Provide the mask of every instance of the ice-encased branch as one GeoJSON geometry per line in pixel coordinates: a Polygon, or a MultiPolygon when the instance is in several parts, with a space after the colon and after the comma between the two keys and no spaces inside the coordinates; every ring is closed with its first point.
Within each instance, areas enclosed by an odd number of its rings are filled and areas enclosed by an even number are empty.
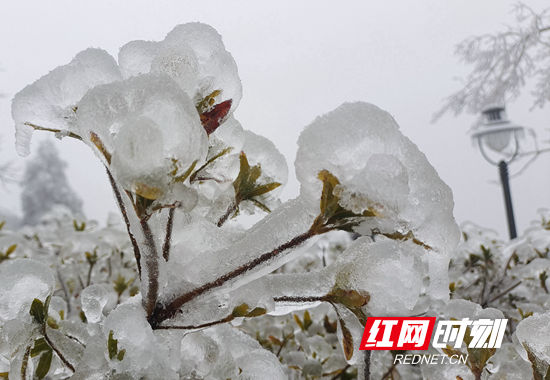
{"type": "Polygon", "coordinates": [[[141,254],[139,246],[136,239],[131,230],[130,220],[129,219],[126,208],[123,201],[122,196],[119,190],[114,178],[109,170],[106,166],[106,172],[107,172],[112,189],[115,195],[116,200],[124,220],[129,237],[133,248],[139,275],[141,280],[141,254]]]}
{"type": "Polygon", "coordinates": [[[262,264],[267,262],[283,252],[296,247],[300,245],[315,235],[314,231],[309,230],[306,232],[298,235],[289,241],[268,252],[261,255],[255,259],[219,277],[215,280],[207,283],[177,297],[171,301],[165,306],[157,310],[154,314],[152,324],[155,326],[167,319],[173,317],[181,306],[190,301],[207,292],[220,287],[224,285],[228,282],[248,272],[262,264]]]}

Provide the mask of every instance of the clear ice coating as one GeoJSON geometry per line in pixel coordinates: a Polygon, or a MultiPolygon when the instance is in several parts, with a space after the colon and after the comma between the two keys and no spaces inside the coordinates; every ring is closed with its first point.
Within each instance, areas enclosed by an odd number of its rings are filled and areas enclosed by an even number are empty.
{"type": "Polygon", "coordinates": [[[231,112],[236,109],[242,96],[242,88],[236,64],[230,53],[226,51],[220,35],[210,26],[200,23],[188,23],[176,26],[161,42],[141,41],[132,41],[122,47],[119,52],[118,61],[122,72],[125,78],[150,72],[167,74],[193,99],[199,101],[217,90],[221,90],[220,101],[232,100],[231,112]]]}
{"type": "MultiPolygon", "coordinates": [[[[85,95],[78,105],[77,116],[77,126],[79,134],[93,140],[92,133],[99,138],[106,151],[112,154],[111,165],[113,174],[125,189],[134,191],[141,185],[158,188],[160,193],[164,192],[166,186],[176,177],[189,169],[193,163],[204,161],[207,151],[207,136],[201,124],[193,102],[171,79],[164,75],[146,74],[94,88],[85,95]]],[[[96,149],[97,154],[103,159],[104,154],[96,149]]]]}
{"type": "Polygon", "coordinates": [[[5,321],[17,319],[30,320],[29,310],[31,304],[35,298],[39,299],[43,302],[53,292],[55,284],[55,279],[53,274],[48,266],[36,260],[26,259],[16,259],[4,262],[0,267],[0,301],[0,320],[5,321]]]}
{"type": "Polygon", "coordinates": [[[107,291],[104,286],[100,285],[90,285],[83,290],[80,296],[82,310],[86,316],[87,320],[92,323],[97,323],[102,319],[103,315],[103,309],[107,304],[109,300],[109,295],[107,291]]]}
{"type": "MultiPolygon", "coordinates": [[[[91,147],[113,177],[115,193],[126,220],[103,227],[69,211],[55,210],[40,218],[41,225],[24,227],[21,232],[0,233],[0,374],[6,366],[12,377],[21,372],[26,349],[48,328],[53,342],[66,352],[65,360],[55,353],[50,377],[84,379],[123,378],[286,379],[298,373],[310,377],[331,376],[362,365],[362,353],[355,349],[360,342],[364,315],[412,315],[437,309],[455,317],[466,311],[480,317],[498,317],[500,312],[465,301],[449,301],[448,260],[458,241],[458,230],[452,215],[452,194],[417,147],[402,135],[390,114],[368,103],[347,103],[312,122],[301,135],[295,166],[301,188],[299,196],[283,203],[279,198],[282,186],[263,193],[274,182],[285,185],[289,171],[284,157],[270,140],[243,128],[233,114],[243,94],[235,62],[214,28],[198,22],[176,26],[162,41],[131,41],[119,49],[118,64],[104,51],[90,48],[20,92],[12,102],[20,152],[26,153],[32,129],[58,130],[57,137],[75,136],[91,147]],[[324,223],[327,198],[318,172],[326,169],[340,181],[329,196],[337,198],[341,208],[359,215],[368,209],[375,215],[359,219],[352,236],[346,228],[325,233],[315,221],[324,223]],[[28,312],[32,300],[53,295],[46,327],[40,329],[28,312]],[[238,223],[240,214],[261,210],[261,219],[248,229],[238,223]],[[4,253],[14,241],[18,244],[11,257],[4,253]]],[[[522,276],[540,276],[549,259],[540,257],[522,270],[509,270],[522,276]]],[[[533,232],[530,243],[544,249],[546,238],[533,232]]],[[[29,360],[32,371],[38,358],[29,360]]]]}
{"type": "Polygon", "coordinates": [[[370,207],[391,221],[390,226],[375,226],[405,233],[411,231],[419,239],[443,252],[452,250],[458,242],[459,234],[452,213],[453,203],[451,190],[439,177],[426,158],[411,141],[400,132],[397,124],[390,114],[371,104],[357,102],[344,104],[332,111],[316,119],[302,132],[298,141],[299,146],[295,163],[297,179],[301,182],[301,195],[315,202],[321,190],[321,181],[316,177],[321,170],[327,170],[337,177],[341,184],[340,193],[340,204],[353,211],[361,211],[370,207]]]}
{"type": "Polygon", "coordinates": [[[106,52],[100,49],[90,48],[79,53],[66,65],[58,67],[17,93],[12,102],[12,116],[16,124],[16,146],[19,154],[26,156],[29,152],[29,147],[33,128],[25,123],[45,128],[61,130],[72,130],[75,117],[74,108],[85,93],[90,89],[98,85],[112,82],[121,79],[121,74],[115,60],[106,52]]]}
{"type": "MultiPolygon", "coordinates": [[[[528,349],[540,360],[550,365],[550,346],[548,342],[550,341],[550,336],[548,328],[550,324],[550,315],[549,311],[544,313],[531,316],[521,321],[518,325],[515,332],[516,337],[524,349],[528,349]]],[[[527,359],[527,355],[525,351],[521,349],[520,353],[527,359]]]]}

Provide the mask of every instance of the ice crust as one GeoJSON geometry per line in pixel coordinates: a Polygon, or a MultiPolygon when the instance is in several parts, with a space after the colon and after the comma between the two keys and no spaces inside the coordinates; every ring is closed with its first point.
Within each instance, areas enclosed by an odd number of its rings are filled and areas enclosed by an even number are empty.
{"type": "MultiPolygon", "coordinates": [[[[389,218],[394,231],[412,231],[420,239],[435,246],[443,252],[452,250],[458,242],[459,235],[457,226],[452,215],[453,203],[451,190],[439,177],[426,158],[410,140],[402,135],[397,124],[390,114],[371,104],[360,102],[344,104],[332,111],[316,119],[302,132],[298,141],[299,147],[295,163],[297,177],[301,185],[301,194],[308,199],[317,200],[321,189],[321,183],[316,176],[322,170],[328,170],[339,179],[341,186],[341,204],[354,211],[360,211],[370,207],[379,211],[381,215],[389,218]]],[[[365,226],[367,232],[371,227],[388,228],[384,225],[365,226]]]]}
{"type": "Polygon", "coordinates": [[[161,42],[143,41],[132,41],[122,47],[119,52],[118,61],[125,78],[150,72],[168,74],[193,100],[200,100],[216,90],[221,90],[220,102],[231,99],[232,101],[231,112],[236,109],[242,96],[242,86],[240,81],[236,64],[230,53],[226,51],[220,35],[210,26],[200,23],[189,23],[176,26],[161,42]]]}
{"type": "Polygon", "coordinates": [[[75,120],[73,108],[88,90],[98,85],[112,82],[121,79],[120,71],[115,61],[108,53],[101,49],[89,48],[79,53],[66,65],[58,67],[39,79],[16,94],[12,102],[12,116],[16,124],[16,145],[18,153],[22,155],[28,155],[31,136],[33,129],[24,123],[31,123],[46,128],[65,130],[71,130],[75,120]]]}

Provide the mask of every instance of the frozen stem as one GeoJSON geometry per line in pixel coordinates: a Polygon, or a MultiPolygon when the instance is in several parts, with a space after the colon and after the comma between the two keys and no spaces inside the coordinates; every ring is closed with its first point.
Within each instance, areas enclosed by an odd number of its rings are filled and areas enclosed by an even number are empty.
{"type": "Polygon", "coordinates": [[[147,290],[147,294],[144,294],[143,302],[146,313],[148,317],[151,317],[155,309],[158,296],[159,286],[158,280],[159,274],[158,259],[158,255],[156,246],[153,235],[146,220],[140,220],[140,224],[143,232],[145,243],[148,249],[147,253],[144,257],[147,270],[147,277],[146,281],[148,282],[147,290]]]}
{"type": "Polygon", "coordinates": [[[232,202],[230,206],[228,208],[223,216],[218,220],[217,225],[219,227],[221,227],[228,219],[237,209],[239,204],[235,201],[236,202],[232,202]]]}
{"type": "Polygon", "coordinates": [[[120,192],[116,183],[109,169],[106,166],[106,169],[109,179],[112,188],[120,210],[123,217],[130,240],[133,247],[135,257],[137,265],[139,276],[141,280],[141,254],[140,249],[135,237],[131,231],[130,221],[120,192]]]}
{"type": "Polygon", "coordinates": [[[47,328],[44,326],[43,334],[46,341],[56,354],[64,365],[68,368],[74,373],[75,369],[73,365],[69,362],[68,361],[61,352],[53,343],[50,339],[47,333],[47,328]]]}
{"type": "Polygon", "coordinates": [[[169,257],[171,245],[171,238],[173,226],[173,221],[175,210],[175,208],[170,208],[169,211],[167,223],[166,227],[166,231],[165,240],[162,248],[163,256],[164,260],[167,262],[169,261],[169,257]]]}
{"type": "Polygon", "coordinates": [[[82,140],[82,137],[72,132],[70,132],[58,129],[48,128],[37,125],[29,122],[25,122],[24,125],[31,127],[35,130],[46,131],[56,133],[64,133],[68,137],[74,138],[78,140],[82,140]]]}
{"type": "Polygon", "coordinates": [[[235,318],[233,315],[228,315],[228,316],[224,318],[219,320],[197,325],[177,326],[158,326],[154,328],[157,329],[162,329],[166,330],[170,329],[189,330],[193,330],[205,328],[220,324],[227,323],[231,321],[235,318]]]}
{"type": "Polygon", "coordinates": [[[177,297],[171,301],[165,306],[157,309],[152,319],[153,326],[158,326],[158,324],[174,316],[179,308],[188,302],[214,289],[221,287],[229,281],[238,277],[264,263],[272,259],[281,253],[287,250],[298,246],[317,234],[314,230],[311,229],[306,232],[297,236],[269,252],[263,254],[251,261],[216,279],[177,297]]]}
{"type": "Polygon", "coordinates": [[[323,296],[285,296],[275,297],[274,300],[276,302],[280,302],[301,303],[306,303],[319,302],[328,301],[328,297],[325,295],[323,296]]]}

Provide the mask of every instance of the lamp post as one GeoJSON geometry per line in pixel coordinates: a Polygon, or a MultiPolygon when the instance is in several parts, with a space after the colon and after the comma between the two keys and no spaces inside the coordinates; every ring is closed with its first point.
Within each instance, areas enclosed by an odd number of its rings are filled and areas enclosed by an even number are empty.
{"type": "Polygon", "coordinates": [[[498,167],[499,174],[503,192],[507,218],[510,239],[515,239],[517,235],[510,189],[508,170],[508,165],[516,159],[519,153],[520,147],[520,141],[523,137],[524,128],[511,122],[508,118],[504,107],[499,106],[486,108],[482,113],[482,120],[476,127],[471,134],[472,138],[477,144],[484,158],[490,163],[498,167]]]}

